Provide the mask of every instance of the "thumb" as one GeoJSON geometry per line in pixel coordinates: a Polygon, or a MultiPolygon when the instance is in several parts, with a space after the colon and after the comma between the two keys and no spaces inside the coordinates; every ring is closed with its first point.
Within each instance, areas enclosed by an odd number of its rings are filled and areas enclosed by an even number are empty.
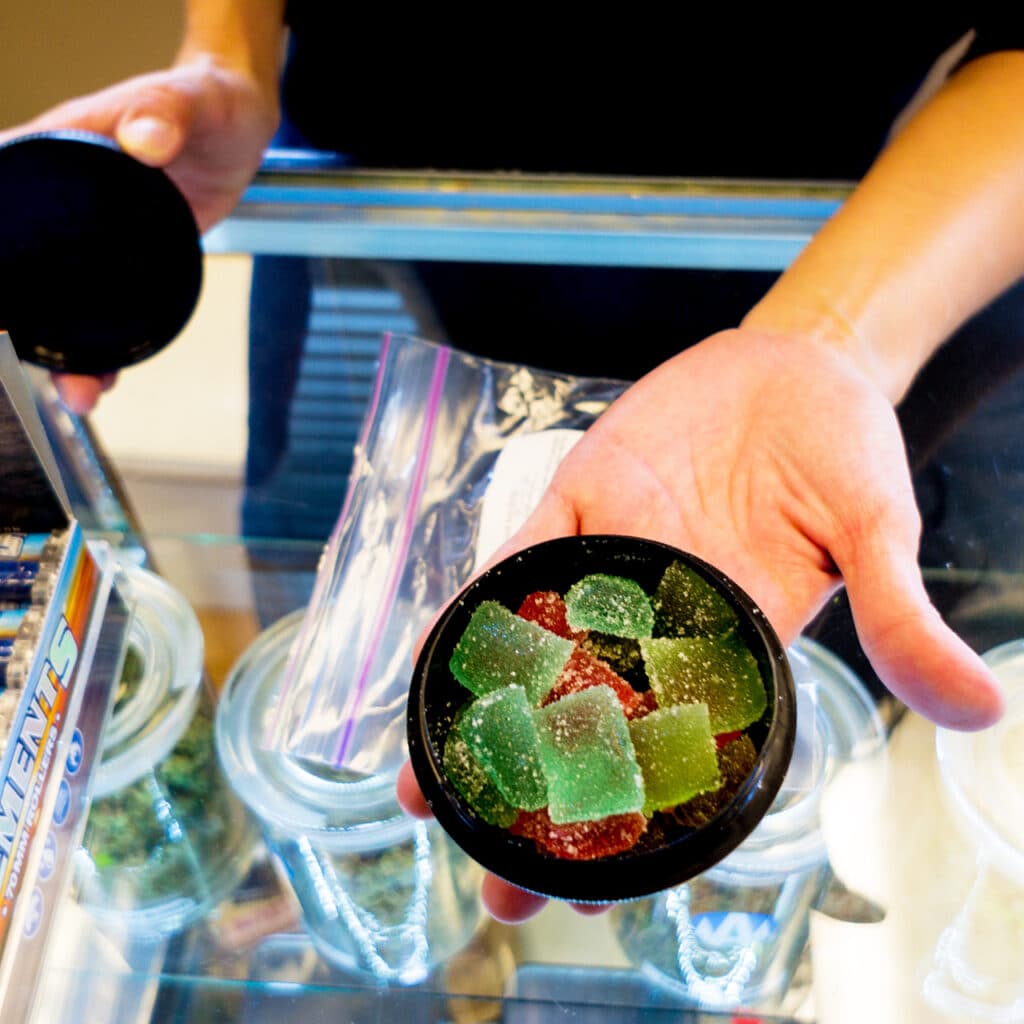
{"type": "Polygon", "coordinates": [[[1000,685],[982,659],[946,625],[928,597],[917,562],[915,545],[888,538],[879,529],[861,545],[848,565],[838,565],[845,579],[860,642],[875,671],[891,692],[911,708],[938,725],[959,730],[978,730],[993,724],[1003,712],[1004,700],[1000,685]]]}
{"type": "Polygon", "coordinates": [[[172,162],[182,151],[191,125],[192,115],[192,104],[188,96],[177,90],[166,88],[147,91],[119,119],[114,132],[115,139],[128,154],[151,166],[162,167],[172,162]]]}

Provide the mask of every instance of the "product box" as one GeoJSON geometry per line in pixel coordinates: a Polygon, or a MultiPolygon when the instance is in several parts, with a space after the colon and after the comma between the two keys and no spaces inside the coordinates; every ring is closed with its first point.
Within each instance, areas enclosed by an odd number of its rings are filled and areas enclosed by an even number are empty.
{"type": "Polygon", "coordinates": [[[67,885],[69,864],[79,842],[88,805],[89,785],[123,652],[128,610],[114,582],[116,563],[108,547],[89,544],[73,516],[26,379],[7,335],[0,333],[0,624],[0,882],[0,1021],[11,1024],[28,1018],[39,981],[50,921],[67,885]]]}

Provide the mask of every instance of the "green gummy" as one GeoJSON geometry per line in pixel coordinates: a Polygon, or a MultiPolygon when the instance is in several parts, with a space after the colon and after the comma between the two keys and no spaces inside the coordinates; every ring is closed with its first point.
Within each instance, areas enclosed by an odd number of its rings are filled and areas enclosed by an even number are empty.
{"type": "Polygon", "coordinates": [[[474,700],[460,718],[458,728],[470,751],[494,783],[504,798],[512,805],[527,810],[537,810],[547,804],[547,787],[541,763],[538,736],[525,689],[518,685],[511,685],[474,700]]]}
{"type": "Polygon", "coordinates": [[[540,756],[548,788],[548,813],[555,824],[597,820],[613,815],[641,811],[644,801],[643,780],[635,755],[627,723],[619,700],[608,686],[594,686],[565,697],[534,712],[540,746],[540,756]]]}
{"type": "Polygon", "coordinates": [[[532,704],[539,704],[554,684],[574,646],[572,641],[559,636],[530,621],[520,618],[496,601],[484,601],[476,608],[451,657],[449,667],[457,680],[476,695],[480,696],[511,684],[523,685],[532,704]]]}
{"type": "Polygon", "coordinates": [[[679,824],[694,828],[702,827],[730,801],[734,798],[743,783],[753,770],[757,760],[757,751],[749,737],[744,734],[731,741],[716,752],[722,784],[718,791],[699,794],[680,806],[673,809],[671,816],[679,824]]]}
{"type": "Polygon", "coordinates": [[[723,634],[734,628],[738,622],[737,612],[720,592],[696,572],[679,562],[672,562],[665,571],[652,599],[655,618],[654,636],[700,636],[711,637],[723,634]]]}
{"type": "Polygon", "coordinates": [[[680,704],[656,710],[629,723],[630,734],[644,782],[645,796],[643,811],[645,815],[680,804],[699,794],[719,789],[722,781],[707,706],[703,704],[680,704]]]}
{"type": "Polygon", "coordinates": [[[756,661],[744,643],[734,633],[719,637],[688,637],[643,639],[640,644],[648,678],[659,707],[688,703],[704,703],[708,705],[712,732],[716,734],[741,730],[759,719],[767,707],[767,699],[756,661]]]}
{"type": "Polygon", "coordinates": [[[567,622],[573,630],[593,630],[621,637],[639,638],[652,636],[654,622],[654,614],[649,597],[637,582],[628,578],[604,574],[591,574],[576,582],[565,595],[567,622]]]}
{"type": "Polygon", "coordinates": [[[449,780],[479,817],[490,824],[507,829],[518,816],[518,810],[507,802],[482,766],[473,755],[456,727],[449,731],[445,744],[442,759],[442,766],[449,780]]]}

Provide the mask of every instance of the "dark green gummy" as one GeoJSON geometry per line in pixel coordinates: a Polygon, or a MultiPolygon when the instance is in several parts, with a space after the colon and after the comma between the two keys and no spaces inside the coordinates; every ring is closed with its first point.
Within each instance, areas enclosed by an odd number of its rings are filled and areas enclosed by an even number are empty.
{"type": "Polygon", "coordinates": [[[558,636],[532,622],[520,618],[496,601],[484,601],[476,608],[451,657],[449,667],[458,681],[476,695],[481,696],[511,684],[518,684],[524,687],[531,703],[539,704],[554,684],[574,646],[572,641],[558,636]]]}
{"type": "Polygon", "coordinates": [[[641,638],[651,636],[654,624],[654,616],[649,597],[636,581],[623,577],[597,573],[586,576],[573,585],[565,595],[565,600],[568,625],[575,630],[593,630],[621,637],[641,638]]]}
{"type": "Polygon", "coordinates": [[[519,811],[507,802],[497,787],[470,751],[469,746],[454,726],[447,735],[442,760],[443,768],[448,778],[476,814],[487,823],[507,829],[517,818],[519,811]]]}
{"type": "Polygon", "coordinates": [[[698,636],[711,637],[723,634],[734,628],[739,620],[735,610],[721,593],[696,572],[679,562],[672,562],[665,571],[652,599],[655,620],[654,636],[698,636]]]}
{"type": "Polygon", "coordinates": [[[635,638],[617,637],[592,630],[579,640],[579,645],[611,666],[620,676],[627,677],[639,670],[642,675],[643,669],[642,658],[638,642],[635,638]]]}

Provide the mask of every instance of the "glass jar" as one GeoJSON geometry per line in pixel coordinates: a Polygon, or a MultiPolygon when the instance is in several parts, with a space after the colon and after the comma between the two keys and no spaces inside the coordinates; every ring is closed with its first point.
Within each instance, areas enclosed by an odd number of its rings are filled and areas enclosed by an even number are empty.
{"type": "Polygon", "coordinates": [[[259,636],[232,669],[219,702],[216,721],[217,752],[233,788],[260,821],[267,846],[281,864],[295,892],[309,934],[322,955],[337,966],[387,983],[412,984],[422,981],[434,967],[465,946],[484,920],[479,891],[483,871],[434,824],[412,819],[396,804],[394,775],[356,775],[261,746],[268,718],[273,714],[290,647],[301,624],[301,610],[282,619],[259,636]]]}
{"type": "Polygon", "coordinates": [[[629,959],[688,1005],[714,1010],[773,1006],[786,992],[807,943],[810,910],[819,902],[832,876],[819,814],[823,791],[841,765],[853,759],[875,755],[885,743],[884,729],[869,693],[852,671],[823,646],[802,637],[787,651],[797,689],[797,740],[790,768],[772,807],[752,834],[728,857],[691,881],[652,898],[612,908],[613,926],[629,959]]]}
{"type": "Polygon", "coordinates": [[[997,724],[976,733],[937,729],[936,739],[937,757],[945,794],[954,820],[977,854],[976,875],[962,907],[940,936],[923,987],[925,998],[937,1009],[999,1024],[1024,1020],[1024,829],[1024,641],[1017,640],[999,645],[982,656],[1005,688],[1006,710],[997,724]]]}
{"type": "Polygon", "coordinates": [[[76,864],[77,899],[102,923],[136,934],[169,935],[207,915],[243,878],[260,837],[244,806],[236,799],[218,766],[214,746],[213,700],[203,677],[203,639],[199,623],[191,607],[178,592],[150,571],[135,567],[124,570],[122,585],[132,610],[121,677],[104,737],[103,755],[94,780],[92,802],[76,864]]]}

